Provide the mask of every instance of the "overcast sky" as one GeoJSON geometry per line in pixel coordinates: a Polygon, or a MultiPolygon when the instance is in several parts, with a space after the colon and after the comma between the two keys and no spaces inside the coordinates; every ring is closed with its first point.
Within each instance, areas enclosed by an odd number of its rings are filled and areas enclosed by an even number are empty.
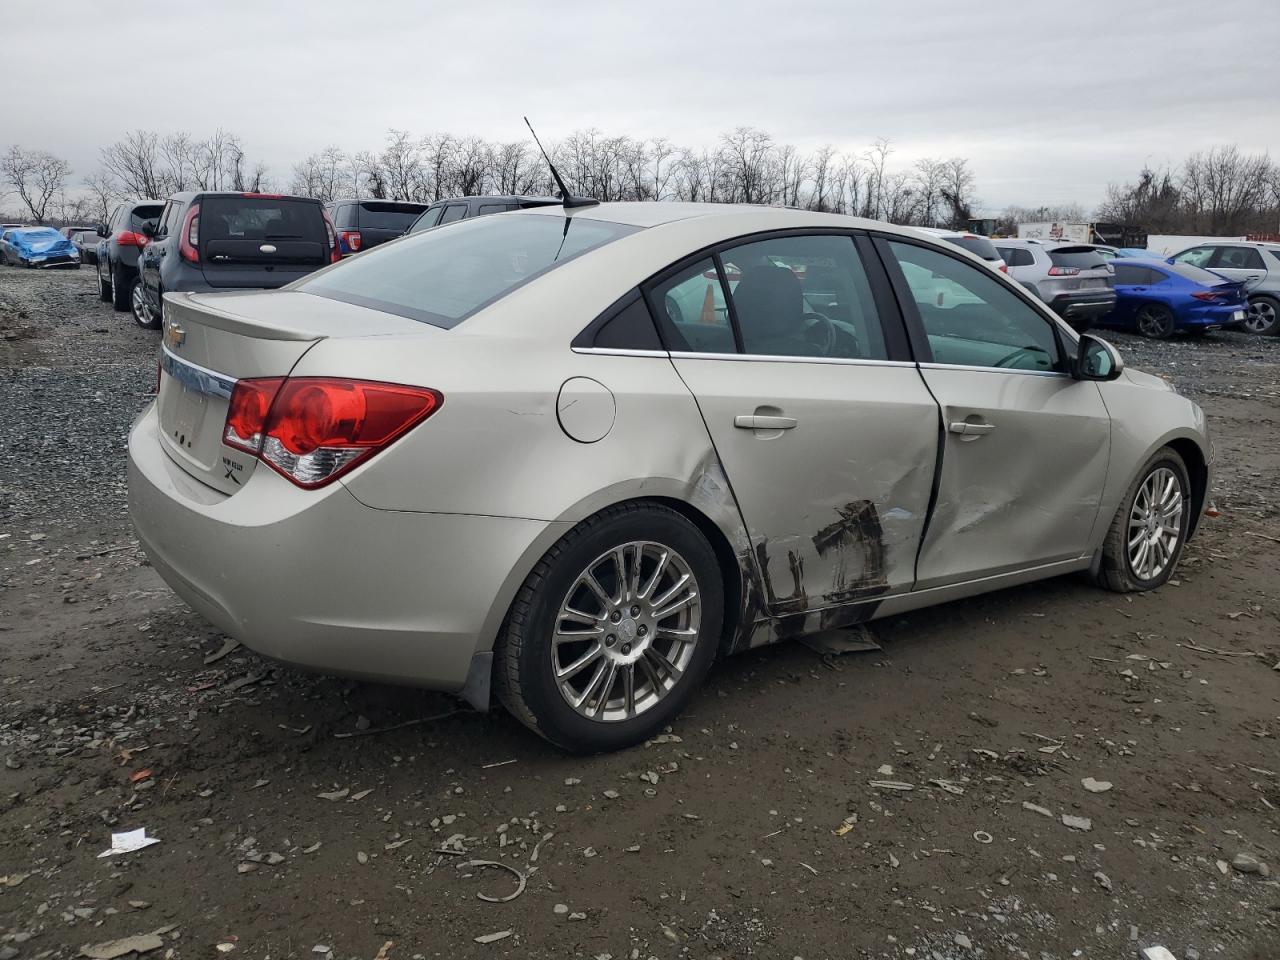
{"type": "Polygon", "coordinates": [[[98,149],[132,127],[206,135],[220,126],[240,136],[251,160],[263,159],[283,183],[293,161],[333,143],[347,150],[378,149],[389,127],[513,140],[525,135],[520,115],[529,113],[545,142],[584,127],[639,137],[665,136],[680,145],[711,145],[719,132],[749,124],[806,149],[828,145],[860,153],[878,136],[893,139],[896,166],[924,156],[971,158],[983,208],[1076,201],[1092,210],[1110,182],[1131,178],[1144,163],[1176,162],[1190,152],[1224,142],[1257,152],[1280,146],[1280,0],[1159,0],[1153,3],[1053,0],[741,0],[517,1],[513,0],[170,0],[157,4],[67,0],[0,0],[0,61],[7,79],[0,97],[0,150],[15,142],[68,157],[77,179],[97,167],[98,149]]]}

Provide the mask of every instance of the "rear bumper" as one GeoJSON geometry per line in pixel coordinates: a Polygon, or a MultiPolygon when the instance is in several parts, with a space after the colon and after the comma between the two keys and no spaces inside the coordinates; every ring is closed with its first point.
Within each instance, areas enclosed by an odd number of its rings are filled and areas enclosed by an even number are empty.
{"type": "Polygon", "coordinates": [[[1176,312],[1176,322],[1178,327],[1232,329],[1241,327],[1247,315],[1248,308],[1247,304],[1222,305],[1197,305],[1184,308],[1176,312]]]}
{"type": "Polygon", "coordinates": [[[262,466],[234,496],[227,496],[189,477],[162,450],[154,404],[136,421],[128,442],[128,506],[137,535],[154,568],[182,599],[221,630],[267,657],[314,670],[456,692],[463,689],[474,654],[490,646],[485,626],[511,572],[549,524],[537,521],[464,515],[395,512],[371,508],[357,501],[340,482],[318,491],[303,491],[262,466]]]}
{"type": "Polygon", "coordinates": [[[1049,305],[1054,312],[1076,330],[1083,330],[1113,311],[1116,304],[1116,294],[1111,291],[1058,294],[1049,301],[1049,305]]]}

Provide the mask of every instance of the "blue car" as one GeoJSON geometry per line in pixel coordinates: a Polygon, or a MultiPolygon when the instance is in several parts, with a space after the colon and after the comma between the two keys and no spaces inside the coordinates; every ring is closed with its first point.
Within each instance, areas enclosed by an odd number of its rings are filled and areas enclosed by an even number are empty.
{"type": "Polygon", "coordinates": [[[1202,333],[1209,330],[1240,327],[1246,317],[1248,305],[1244,284],[1230,280],[1204,269],[1186,264],[1153,259],[1118,258],[1109,262],[1115,273],[1116,308],[1099,321],[1098,325],[1131,330],[1150,338],[1165,339],[1177,332],[1202,333]]]}
{"type": "Polygon", "coordinates": [[[28,267],[55,267],[80,268],[79,254],[73,243],[52,227],[25,227],[5,230],[0,236],[0,262],[28,267]]]}

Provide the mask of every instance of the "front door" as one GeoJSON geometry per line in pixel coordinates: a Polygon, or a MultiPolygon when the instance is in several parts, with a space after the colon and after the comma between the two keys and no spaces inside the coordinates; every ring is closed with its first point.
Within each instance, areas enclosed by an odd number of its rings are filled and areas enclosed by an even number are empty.
{"type": "Polygon", "coordinates": [[[938,442],[938,411],[916,368],[907,360],[905,334],[897,317],[883,324],[870,281],[852,237],[846,234],[785,235],[735,246],[685,267],[651,287],[647,294],[672,347],[673,362],[696,399],[743,514],[761,577],[761,604],[772,617],[783,618],[777,636],[848,623],[848,605],[911,590],[916,555],[929,502],[938,442]]]}
{"type": "Polygon", "coordinates": [[[1096,383],[1071,379],[1053,323],[985,268],[932,248],[899,240],[882,239],[877,243],[894,279],[904,311],[915,328],[922,375],[940,406],[945,431],[936,503],[918,560],[917,590],[1081,558],[1091,540],[1109,460],[1110,421],[1096,383]],[[939,301],[937,288],[945,287],[949,294],[939,301]]]}

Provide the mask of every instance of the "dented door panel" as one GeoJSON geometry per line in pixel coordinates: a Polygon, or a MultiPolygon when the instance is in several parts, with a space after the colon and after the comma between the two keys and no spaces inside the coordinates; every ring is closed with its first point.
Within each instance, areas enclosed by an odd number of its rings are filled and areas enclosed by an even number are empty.
{"type": "MultiPolygon", "coordinates": [[[[931,494],[938,439],[938,409],[913,364],[845,363],[696,358],[673,355],[673,362],[695,396],[740,507],[751,539],[751,559],[759,573],[751,614],[762,611],[779,620],[751,644],[841,624],[842,616],[828,610],[912,589],[915,562],[931,494]],[[771,417],[755,430],[739,417],[771,417]]],[[[871,605],[842,619],[849,623],[870,616],[871,605]]]]}
{"type": "Polygon", "coordinates": [[[1110,445],[1110,421],[1096,383],[1073,380],[1067,376],[927,365],[921,371],[941,407],[945,433],[937,499],[920,555],[916,588],[921,589],[1081,557],[1087,550],[1106,478],[1110,445]]]}

